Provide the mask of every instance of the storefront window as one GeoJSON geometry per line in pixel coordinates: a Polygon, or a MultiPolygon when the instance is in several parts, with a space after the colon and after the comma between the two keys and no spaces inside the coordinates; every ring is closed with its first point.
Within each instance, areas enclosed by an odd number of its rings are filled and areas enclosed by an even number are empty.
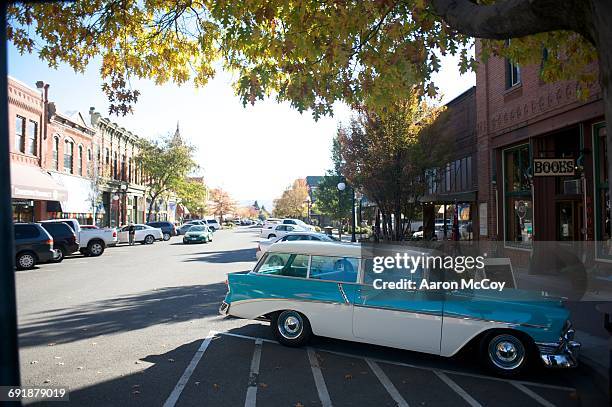
{"type": "Polygon", "coordinates": [[[503,157],[504,161],[504,171],[505,215],[506,219],[505,240],[510,244],[521,246],[531,247],[533,236],[533,206],[531,190],[530,170],[531,162],[529,145],[526,144],[512,149],[506,150],[503,157]]]}

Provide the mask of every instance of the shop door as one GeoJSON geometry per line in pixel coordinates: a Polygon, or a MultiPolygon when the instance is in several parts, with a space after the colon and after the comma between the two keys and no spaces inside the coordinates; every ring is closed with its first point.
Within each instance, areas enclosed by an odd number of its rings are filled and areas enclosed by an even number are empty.
{"type": "Polygon", "coordinates": [[[557,231],[557,240],[562,241],[579,241],[583,240],[584,220],[583,209],[584,209],[582,201],[574,200],[569,200],[567,201],[561,201],[556,203],[557,231]]]}

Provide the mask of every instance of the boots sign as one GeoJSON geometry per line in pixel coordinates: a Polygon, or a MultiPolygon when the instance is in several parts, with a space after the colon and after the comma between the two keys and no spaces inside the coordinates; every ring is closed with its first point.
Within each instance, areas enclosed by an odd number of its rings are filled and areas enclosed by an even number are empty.
{"type": "Polygon", "coordinates": [[[575,169],[575,162],[573,158],[559,158],[547,159],[533,158],[533,176],[570,176],[574,175],[575,169]]]}

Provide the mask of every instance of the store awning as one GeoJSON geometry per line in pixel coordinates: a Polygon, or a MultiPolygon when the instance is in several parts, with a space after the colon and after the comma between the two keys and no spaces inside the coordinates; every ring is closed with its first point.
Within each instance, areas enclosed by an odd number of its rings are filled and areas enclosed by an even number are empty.
{"type": "Polygon", "coordinates": [[[54,180],[49,173],[37,167],[11,163],[11,194],[13,198],[55,201],[64,200],[68,198],[68,191],[54,180]]]}
{"type": "Polygon", "coordinates": [[[68,196],[64,199],[60,199],[62,213],[81,214],[93,213],[93,204],[92,199],[93,195],[92,182],[85,178],[53,172],[51,174],[53,179],[68,190],[68,196]]]}

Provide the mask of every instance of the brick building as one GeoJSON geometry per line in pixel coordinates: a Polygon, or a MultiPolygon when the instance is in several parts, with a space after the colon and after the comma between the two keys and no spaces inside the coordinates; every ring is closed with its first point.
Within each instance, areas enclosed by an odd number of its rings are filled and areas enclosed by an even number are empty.
{"type": "Polygon", "coordinates": [[[96,216],[99,226],[114,227],[131,223],[143,223],[145,219],[145,189],[142,169],[136,164],[135,159],[138,153],[139,137],[126,129],[104,117],[92,107],[89,111],[89,124],[97,130],[96,136],[93,142],[92,155],[96,164],[93,168],[94,176],[97,180],[96,193],[98,204],[96,216]]]}
{"type": "Polygon", "coordinates": [[[60,201],[65,201],[68,197],[68,190],[58,183],[43,167],[47,153],[45,102],[44,98],[48,90],[48,86],[38,82],[39,89],[34,89],[16,79],[8,77],[9,133],[11,168],[11,190],[14,220],[23,222],[47,219],[47,206],[58,206],[60,201]]]}
{"type": "MultiPolygon", "coordinates": [[[[480,238],[503,241],[506,247],[530,252],[534,241],[557,241],[610,240],[610,226],[606,208],[607,190],[604,109],[600,88],[596,85],[591,86],[589,99],[583,100],[577,96],[577,84],[571,81],[552,83],[543,83],[540,65],[517,66],[502,58],[492,56],[486,63],[481,62],[476,75],[478,190],[478,213],[475,231],[480,238]]],[[[476,51],[478,56],[482,46],[477,42],[476,51]]],[[[612,252],[601,245],[607,256],[612,252]]]]}
{"type": "Polygon", "coordinates": [[[477,202],[476,117],[476,88],[472,87],[446,104],[446,110],[440,118],[443,122],[441,131],[446,132],[453,144],[451,160],[441,169],[432,169],[428,175],[428,191],[422,199],[423,205],[423,220],[424,236],[427,240],[433,236],[435,230],[438,238],[444,237],[451,238],[455,215],[457,215],[458,238],[462,240],[472,240],[474,236],[472,231],[473,220],[477,202]]]}

